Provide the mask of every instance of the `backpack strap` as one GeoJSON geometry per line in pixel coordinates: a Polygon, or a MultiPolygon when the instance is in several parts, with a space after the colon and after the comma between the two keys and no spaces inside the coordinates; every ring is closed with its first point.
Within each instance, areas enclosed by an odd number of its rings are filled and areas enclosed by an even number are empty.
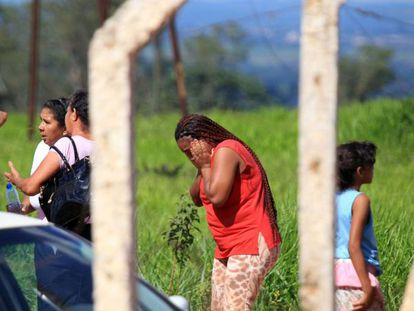
{"type": "Polygon", "coordinates": [[[62,159],[64,162],[64,163],[68,170],[72,169],[71,168],[71,167],[66,158],[63,154],[58,148],[53,145],[49,147],[51,148],[49,149],[51,149],[55,150],[62,159]]]}
{"type": "MultiPolygon", "coordinates": [[[[53,145],[49,148],[55,150],[62,159],[64,163],[68,170],[70,170],[72,169],[71,166],[66,158],[63,154],[58,148],[53,145]]],[[[79,161],[79,157],[75,142],[74,141],[71,137],[67,136],[63,136],[69,138],[72,144],[74,150],[75,158],[75,162],[79,161]]]]}
{"type": "Polygon", "coordinates": [[[79,157],[76,145],[72,137],[69,136],[65,136],[70,139],[74,150],[75,160],[75,162],[78,162],[79,161],[79,157]]]}

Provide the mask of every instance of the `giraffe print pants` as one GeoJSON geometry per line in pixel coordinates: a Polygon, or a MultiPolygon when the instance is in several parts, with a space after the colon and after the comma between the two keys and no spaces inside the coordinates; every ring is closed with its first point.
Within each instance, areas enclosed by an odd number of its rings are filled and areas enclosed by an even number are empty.
{"type": "Polygon", "coordinates": [[[243,311],[251,309],[258,294],[262,283],[265,277],[275,264],[278,258],[280,250],[279,246],[273,248],[269,250],[262,234],[259,234],[259,255],[237,255],[231,256],[225,259],[214,259],[212,275],[212,287],[211,310],[214,311],[243,311]]]}

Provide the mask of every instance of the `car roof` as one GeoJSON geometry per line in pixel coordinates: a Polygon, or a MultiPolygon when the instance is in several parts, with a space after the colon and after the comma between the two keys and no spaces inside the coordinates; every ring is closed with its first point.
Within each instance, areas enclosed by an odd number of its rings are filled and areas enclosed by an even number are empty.
{"type": "Polygon", "coordinates": [[[49,224],[48,223],[36,218],[31,217],[12,213],[0,211],[0,229],[4,229],[21,227],[40,226],[46,226],[49,224]]]}

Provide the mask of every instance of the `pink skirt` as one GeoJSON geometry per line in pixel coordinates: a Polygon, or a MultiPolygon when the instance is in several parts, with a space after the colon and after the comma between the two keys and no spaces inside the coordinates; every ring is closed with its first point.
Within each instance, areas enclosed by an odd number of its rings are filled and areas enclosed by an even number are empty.
{"type": "MultiPolygon", "coordinates": [[[[352,310],[352,303],[360,299],[363,295],[362,287],[358,276],[353,266],[351,259],[337,259],[335,262],[335,283],[336,287],[335,298],[336,310],[343,311],[352,310]]],[[[368,310],[375,311],[380,311],[385,310],[385,305],[379,282],[374,274],[375,268],[371,266],[368,266],[369,274],[369,278],[373,287],[376,287],[374,300],[371,306],[368,310]]]]}

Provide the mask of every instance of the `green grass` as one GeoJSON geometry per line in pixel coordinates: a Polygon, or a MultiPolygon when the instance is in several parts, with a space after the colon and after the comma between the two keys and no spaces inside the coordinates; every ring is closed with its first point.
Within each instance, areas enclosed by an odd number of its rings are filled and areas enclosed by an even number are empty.
{"type": "MultiPolygon", "coordinates": [[[[167,114],[149,117],[137,117],[137,140],[136,159],[138,174],[137,200],[138,204],[138,271],[149,281],[169,294],[180,294],[190,300],[192,310],[209,310],[210,280],[214,243],[207,228],[204,211],[200,208],[200,233],[196,233],[194,243],[190,251],[190,258],[185,267],[172,272],[174,266],[172,253],[161,234],[168,229],[170,219],[175,216],[181,194],[186,193],[196,171],[176,146],[173,136],[175,126],[179,118],[179,114],[167,114]],[[160,173],[182,165],[177,177],[170,177],[160,173]]],[[[380,279],[387,303],[387,310],[398,310],[413,259],[414,249],[414,228],[411,224],[414,217],[414,130],[414,100],[401,101],[381,100],[363,105],[356,104],[340,107],[338,119],[338,142],[353,140],[373,140],[379,147],[373,184],[362,187],[371,199],[381,262],[384,272],[380,279]]],[[[207,114],[248,143],[260,158],[267,172],[277,205],[279,221],[284,241],[279,261],[266,280],[254,310],[298,310],[298,302],[297,169],[297,111],[274,106],[249,112],[211,111],[207,114]]],[[[8,122],[0,131],[1,148],[0,155],[0,164],[3,170],[7,170],[7,160],[12,159],[21,172],[29,172],[32,156],[36,143],[28,143],[26,139],[25,117],[11,114],[8,122]]],[[[4,194],[0,199],[0,206],[5,205],[4,194]]]]}
{"type": "Polygon", "coordinates": [[[37,310],[37,298],[36,294],[34,290],[37,287],[36,280],[34,258],[34,245],[26,244],[15,245],[2,247],[2,254],[8,265],[10,269],[13,273],[15,277],[17,282],[21,287],[22,292],[26,298],[31,311],[32,310],[37,310]]]}

